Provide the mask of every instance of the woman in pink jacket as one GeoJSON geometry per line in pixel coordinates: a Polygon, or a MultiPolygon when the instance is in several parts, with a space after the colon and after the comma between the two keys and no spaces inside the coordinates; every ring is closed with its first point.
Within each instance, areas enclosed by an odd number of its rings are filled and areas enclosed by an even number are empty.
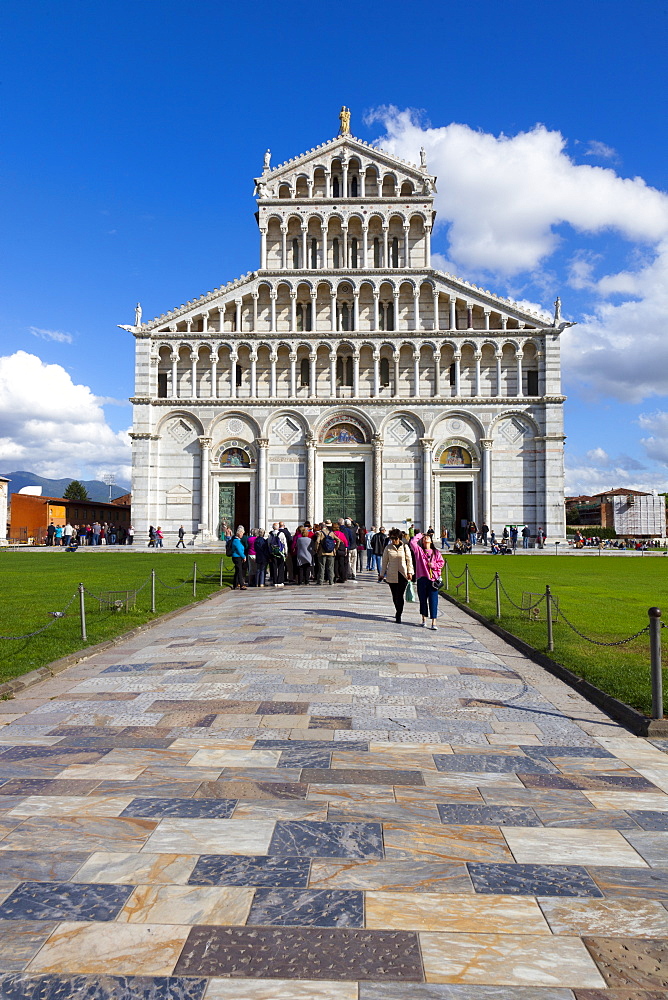
{"type": "Polygon", "coordinates": [[[431,630],[437,630],[436,620],[438,612],[438,589],[436,585],[440,583],[444,559],[440,552],[433,547],[431,535],[418,533],[410,541],[415,564],[415,574],[423,627],[427,627],[427,619],[431,618],[431,630]]]}

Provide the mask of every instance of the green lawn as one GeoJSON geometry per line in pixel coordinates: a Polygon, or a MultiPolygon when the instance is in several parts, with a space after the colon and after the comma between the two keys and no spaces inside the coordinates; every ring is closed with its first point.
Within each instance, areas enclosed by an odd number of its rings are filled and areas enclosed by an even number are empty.
{"type": "MultiPolygon", "coordinates": [[[[609,642],[624,638],[642,629],[648,622],[647,610],[651,606],[661,607],[668,622],[668,557],[633,558],[623,557],[529,556],[499,557],[485,556],[448,556],[448,564],[451,571],[449,593],[464,601],[463,580],[455,580],[453,575],[463,573],[467,560],[473,580],[480,586],[488,585],[496,571],[514,603],[522,605],[522,592],[542,593],[548,583],[565,616],[582,632],[592,638],[609,642]]],[[[579,637],[561,620],[554,623],[554,650],[549,656],[613,696],[649,715],[651,711],[651,690],[649,660],[649,642],[647,634],[621,647],[603,647],[590,644],[579,637]]],[[[548,653],[544,603],[541,607],[541,621],[532,621],[513,607],[501,592],[501,626],[542,652],[548,653]]],[[[470,607],[491,620],[496,620],[495,587],[480,591],[470,583],[470,607]]],[[[668,677],[664,667],[664,696],[668,694],[668,677]]],[[[668,630],[663,630],[664,658],[668,640],[668,630]]]]}
{"type": "MultiPolygon", "coordinates": [[[[89,596],[85,597],[88,640],[85,644],[81,638],[78,595],[70,605],[64,618],[58,619],[41,634],[28,639],[0,639],[0,683],[83,648],[111,638],[194,600],[192,584],[193,562],[197,562],[197,600],[203,599],[219,589],[220,555],[204,553],[160,553],[155,555],[140,551],[130,553],[4,552],[0,552],[0,635],[22,635],[43,627],[51,619],[49,612],[62,610],[76,593],[79,581],[94,595],[105,590],[137,590],[149,580],[152,567],[156,569],[156,613],[152,615],[150,582],[137,595],[135,611],[100,611],[100,602],[89,596]],[[161,584],[177,588],[171,590],[161,584]]],[[[231,560],[225,559],[224,586],[231,582],[231,560]]]]}

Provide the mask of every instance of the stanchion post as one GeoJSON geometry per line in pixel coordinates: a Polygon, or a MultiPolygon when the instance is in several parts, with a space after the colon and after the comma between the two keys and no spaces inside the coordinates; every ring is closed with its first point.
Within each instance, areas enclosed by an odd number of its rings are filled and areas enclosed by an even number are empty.
{"type": "Polygon", "coordinates": [[[466,563],[465,568],[465,601],[468,605],[470,601],[469,584],[469,570],[468,563],[466,563]]]}
{"type": "Polygon", "coordinates": [[[156,609],[155,590],[155,571],[153,568],[151,571],[151,612],[155,613],[156,609]]]}
{"type": "Polygon", "coordinates": [[[553,628],[552,613],[552,604],[551,591],[549,585],[546,585],[545,593],[546,607],[547,633],[547,644],[549,652],[554,650],[553,628]]]}
{"type": "Polygon", "coordinates": [[[221,557],[220,562],[220,569],[219,573],[220,579],[220,588],[222,588],[223,584],[223,574],[224,562],[223,557],[221,557]]]}
{"type": "Polygon", "coordinates": [[[500,584],[500,580],[498,572],[496,572],[495,575],[496,609],[496,616],[499,621],[501,618],[501,607],[500,584]]]}
{"type": "Polygon", "coordinates": [[[198,563],[194,562],[193,567],[193,597],[196,597],[197,577],[197,564],[198,563]]]}
{"type": "Polygon", "coordinates": [[[648,608],[650,643],[651,669],[652,699],[652,719],[663,719],[663,696],[662,673],[661,642],[661,631],[662,627],[661,616],[661,610],[657,607],[648,608]]]}
{"type": "Polygon", "coordinates": [[[449,592],[449,567],[447,559],[445,559],[445,590],[449,592]]]}
{"type": "Polygon", "coordinates": [[[87,641],[86,617],[85,608],[85,592],[83,583],[80,583],[78,587],[79,593],[80,614],[81,630],[81,634],[82,640],[87,641]]]}

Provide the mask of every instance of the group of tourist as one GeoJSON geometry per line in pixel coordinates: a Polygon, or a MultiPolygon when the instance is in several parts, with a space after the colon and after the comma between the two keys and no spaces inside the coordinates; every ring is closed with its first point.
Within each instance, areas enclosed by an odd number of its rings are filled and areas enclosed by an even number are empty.
{"type": "Polygon", "coordinates": [[[318,586],[339,584],[354,581],[363,569],[366,555],[366,570],[376,572],[378,583],[388,582],[395,609],[395,621],[401,625],[407,590],[410,586],[409,600],[419,600],[422,625],[437,629],[438,598],[444,559],[433,543],[434,530],[423,533],[414,528],[408,533],[395,528],[388,533],[385,527],[367,529],[348,518],[341,518],[334,522],[328,519],[315,525],[305,522],[292,534],[283,522],[275,522],[267,534],[263,528],[247,532],[243,525],[233,531],[228,526],[224,531],[226,550],[234,565],[233,590],[247,590],[249,585],[261,588],[269,585],[282,589],[286,583],[305,586],[313,583],[318,586]]]}
{"type": "Polygon", "coordinates": [[[48,525],[45,542],[45,546],[52,546],[64,547],[71,550],[79,546],[122,545],[132,545],[134,540],[134,529],[132,525],[127,526],[96,522],[92,524],[56,525],[52,522],[48,525]]]}
{"type": "Polygon", "coordinates": [[[651,549],[658,549],[663,547],[662,540],[657,538],[651,539],[627,538],[603,539],[598,536],[584,536],[578,529],[574,535],[573,539],[569,539],[569,544],[578,549],[587,548],[599,548],[635,551],[647,551],[651,549]]]}

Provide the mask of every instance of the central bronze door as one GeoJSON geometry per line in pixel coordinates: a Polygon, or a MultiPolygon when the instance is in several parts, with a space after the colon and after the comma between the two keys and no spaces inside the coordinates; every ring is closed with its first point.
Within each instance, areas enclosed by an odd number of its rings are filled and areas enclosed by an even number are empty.
{"type": "Polygon", "coordinates": [[[323,466],[323,517],[333,521],[341,517],[348,517],[364,525],[365,515],[365,467],[362,462],[346,463],[340,462],[332,463],[326,462],[323,466]]]}

